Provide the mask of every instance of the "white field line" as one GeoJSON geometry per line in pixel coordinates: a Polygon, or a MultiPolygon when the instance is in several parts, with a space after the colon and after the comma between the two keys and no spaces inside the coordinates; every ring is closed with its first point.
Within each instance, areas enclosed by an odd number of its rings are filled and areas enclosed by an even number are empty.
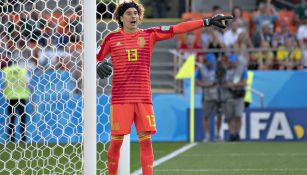
{"type": "Polygon", "coordinates": [[[281,168],[264,169],[260,169],[254,168],[256,169],[165,169],[153,170],[156,172],[243,172],[247,171],[248,172],[255,171],[259,172],[262,171],[266,171],[283,172],[294,171],[303,172],[307,172],[307,169],[305,168],[298,168],[294,169],[290,168],[289,169],[283,168],[285,169],[281,168]]]}
{"type": "MultiPolygon", "coordinates": [[[[177,150],[176,150],[173,152],[155,161],[154,162],[153,167],[157,166],[177,156],[183,153],[188,150],[197,145],[197,143],[192,143],[194,144],[189,144],[182,147],[177,150]]],[[[137,170],[132,173],[132,175],[141,175],[142,173],[142,172],[141,168],[137,170]]]]}

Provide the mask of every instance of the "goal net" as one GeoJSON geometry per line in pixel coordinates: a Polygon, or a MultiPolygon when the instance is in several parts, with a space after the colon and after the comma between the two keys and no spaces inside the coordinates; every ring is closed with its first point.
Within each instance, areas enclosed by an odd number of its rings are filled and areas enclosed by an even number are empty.
{"type": "MultiPolygon", "coordinates": [[[[0,86],[0,175],[23,174],[28,175],[39,174],[83,174],[84,168],[84,77],[84,64],[87,59],[96,59],[84,56],[84,12],[84,0],[2,0],[0,4],[0,57],[1,61],[0,86]]],[[[96,135],[97,145],[97,174],[106,174],[107,170],[106,156],[109,139],[109,99],[110,79],[102,81],[97,81],[97,131],[96,135]]],[[[104,19],[112,17],[112,13],[117,4],[117,0],[97,0],[97,47],[104,35],[115,28],[114,21],[104,19]]]]}

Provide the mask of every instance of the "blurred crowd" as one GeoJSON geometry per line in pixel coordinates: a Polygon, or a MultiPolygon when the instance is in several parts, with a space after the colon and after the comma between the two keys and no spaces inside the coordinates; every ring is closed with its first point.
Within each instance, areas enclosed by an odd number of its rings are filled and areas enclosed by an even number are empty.
{"type": "Polygon", "coordinates": [[[32,72],[36,71],[53,70],[69,70],[77,81],[81,77],[82,63],[81,55],[82,53],[82,41],[81,43],[82,31],[82,11],[81,7],[78,7],[73,10],[67,11],[65,13],[44,11],[44,12],[33,11],[29,12],[20,12],[0,13],[0,35],[1,53],[0,57],[1,61],[1,68],[7,66],[9,62],[14,63],[26,68],[32,72]]]}
{"type": "MultiPolygon", "coordinates": [[[[213,27],[209,27],[187,34],[178,37],[179,43],[180,56],[187,59],[191,54],[195,54],[197,59],[196,74],[196,84],[202,91],[202,108],[204,135],[204,142],[225,140],[230,141],[240,141],[240,134],[243,112],[252,102],[252,86],[254,74],[252,70],[298,70],[307,69],[307,3],[300,5],[294,10],[281,10],[277,11],[271,1],[260,2],[256,12],[247,12],[242,10],[239,6],[235,6],[230,14],[225,15],[231,15],[235,18],[227,23],[228,28],[224,30],[213,27]],[[221,132],[222,115],[224,117],[229,129],[229,135],[225,138],[221,138],[221,132]],[[211,116],[216,116],[215,125],[215,130],[211,130],[210,119],[211,116]]],[[[201,14],[199,13],[187,13],[183,14],[183,20],[194,20],[212,16],[223,13],[222,9],[216,4],[210,13],[201,14]]]]}
{"type": "MultiPolygon", "coordinates": [[[[257,10],[253,12],[243,11],[241,7],[237,6],[233,7],[231,14],[235,20],[228,22],[228,30],[222,30],[212,27],[201,30],[179,37],[179,47],[183,52],[187,49],[201,49],[197,54],[200,63],[208,53],[214,53],[217,59],[225,57],[231,54],[236,54],[250,70],[298,70],[307,68],[307,3],[303,3],[297,6],[295,10],[281,10],[277,11],[273,4],[269,1],[259,2],[257,10]]],[[[183,20],[188,20],[201,19],[204,17],[209,17],[217,14],[224,13],[219,5],[215,5],[210,13],[184,13],[182,16],[183,20]]]]}

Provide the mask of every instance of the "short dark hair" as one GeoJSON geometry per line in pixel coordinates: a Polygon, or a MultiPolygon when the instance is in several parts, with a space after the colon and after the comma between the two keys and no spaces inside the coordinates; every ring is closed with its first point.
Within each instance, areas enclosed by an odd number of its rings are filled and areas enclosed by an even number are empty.
{"type": "Polygon", "coordinates": [[[120,20],[120,17],[123,16],[123,15],[127,9],[131,8],[135,8],[137,10],[139,17],[140,20],[142,20],[144,16],[144,10],[145,12],[143,5],[135,2],[136,1],[132,0],[128,2],[124,2],[120,4],[119,4],[115,10],[114,15],[116,21],[117,19],[117,23],[118,23],[120,28],[123,28],[123,24],[120,20]]]}
{"type": "Polygon", "coordinates": [[[213,11],[220,10],[221,10],[221,7],[218,5],[214,5],[212,8],[213,11]]]}

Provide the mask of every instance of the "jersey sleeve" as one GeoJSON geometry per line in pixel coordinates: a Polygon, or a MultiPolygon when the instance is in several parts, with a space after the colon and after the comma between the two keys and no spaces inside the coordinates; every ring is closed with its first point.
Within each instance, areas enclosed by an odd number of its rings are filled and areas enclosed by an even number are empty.
{"type": "Polygon", "coordinates": [[[173,26],[162,26],[158,27],[152,28],[153,34],[153,39],[156,41],[166,40],[174,37],[173,26]]]}
{"type": "Polygon", "coordinates": [[[200,29],[204,27],[204,23],[203,20],[193,20],[195,21],[191,21],[183,22],[179,23],[173,26],[173,30],[174,34],[180,34],[194,31],[198,29],[200,29]]]}
{"type": "Polygon", "coordinates": [[[108,34],[103,40],[99,47],[97,51],[96,57],[96,61],[103,61],[105,58],[110,52],[110,41],[109,43],[110,38],[108,34]]]}
{"type": "Polygon", "coordinates": [[[154,40],[157,41],[169,39],[174,37],[175,34],[180,34],[190,32],[200,28],[204,27],[204,25],[203,20],[193,20],[195,21],[182,22],[172,26],[163,26],[152,28],[154,32],[154,40]]]}

